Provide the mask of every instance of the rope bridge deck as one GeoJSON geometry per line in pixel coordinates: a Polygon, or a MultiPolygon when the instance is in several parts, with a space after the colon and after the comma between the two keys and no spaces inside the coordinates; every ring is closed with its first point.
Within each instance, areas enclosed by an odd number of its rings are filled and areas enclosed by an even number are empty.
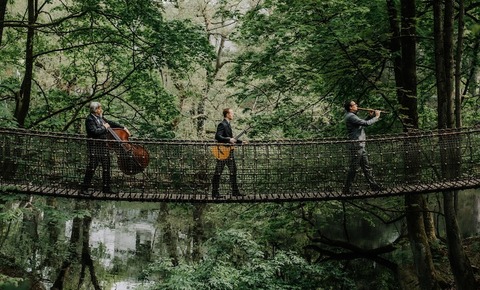
{"type": "Polygon", "coordinates": [[[234,147],[238,184],[243,196],[233,196],[231,192],[228,166],[224,169],[220,183],[221,200],[211,197],[211,182],[217,161],[211,151],[217,143],[204,141],[130,139],[131,143],[140,145],[148,151],[150,162],[142,172],[128,176],[119,169],[115,152],[111,151],[112,169],[112,184],[119,195],[101,193],[101,167],[97,168],[93,182],[91,196],[80,195],[80,185],[83,180],[88,157],[87,139],[81,135],[0,128],[0,192],[93,199],[140,201],[205,202],[241,202],[325,200],[375,197],[476,188],[480,185],[480,128],[469,128],[422,132],[384,136],[371,136],[366,143],[370,163],[376,180],[383,187],[379,190],[371,191],[359,167],[354,186],[355,192],[347,194],[342,191],[350,164],[351,152],[347,149],[354,142],[343,139],[270,141],[253,141],[248,144],[234,147]]]}

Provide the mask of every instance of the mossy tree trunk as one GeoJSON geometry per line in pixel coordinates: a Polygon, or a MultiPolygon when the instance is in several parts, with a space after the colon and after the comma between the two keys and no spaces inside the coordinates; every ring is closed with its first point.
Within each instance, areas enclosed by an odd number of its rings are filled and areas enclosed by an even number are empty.
{"type": "MultiPolygon", "coordinates": [[[[434,36],[435,58],[435,72],[437,84],[438,108],[438,129],[453,128],[461,123],[460,106],[460,100],[455,98],[453,85],[459,81],[454,82],[454,64],[458,71],[460,65],[461,57],[461,48],[462,40],[457,43],[457,58],[458,63],[454,63],[454,0],[447,0],[443,2],[439,1],[433,1],[434,15],[434,36]]],[[[479,289],[477,285],[470,262],[463,248],[462,241],[456,215],[455,206],[455,200],[456,192],[443,192],[445,220],[449,259],[451,267],[455,280],[457,289],[479,289]]],[[[455,146],[462,141],[455,136],[447,136],[439,140],[440,144],[440,155],[442,167],[442,177],[448,180],[453,180],[461,175],[460,169],[461,157],[460,146],[455,146]]],[[[459,27],[464,23],[458,23],[459,27]]],[[[460,15],[464,12],[460,10],[460,15]]],[[[461,26],[458,31],[462,31],[461,26]]],[[[456,92],[460,88],[455,88],[456,92]]],[[[463,7],[462,3],[459,7],[463,7]]]]}

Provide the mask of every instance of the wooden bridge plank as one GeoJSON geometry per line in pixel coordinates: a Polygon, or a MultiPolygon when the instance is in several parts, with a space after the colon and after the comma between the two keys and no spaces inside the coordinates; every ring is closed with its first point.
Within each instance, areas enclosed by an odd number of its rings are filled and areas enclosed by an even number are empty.
{"type": "Polygon", "coordinates": [[[441,182],[434,184],[421,184],[413,186],[398,186],[385,189],[381,191],[359,191],[355,194],[346,195],[339,192],[305,192],[300,194],[293,192],[289,194],[248,194],[241,196],[223,195],[221,199],[212,198],[210,194],[190,194],[186,195],[178,194],[163,194],[160,192],[147,192],[141,193],[119,192],[118,195],[106,194],[99,191],[91,191],[91,196],[81,195],[79,190],[45,186],[37,186],[26,184],[21,185],[1,183],[0,190],[6,193],[17,194],[33,194],[41,196],[48,196],[64,198],[75,198],[93,200],[160,202],[199,203],[205,202],[212,203],[232,203],[255,202],[280,202],[303,201],[322,201],[344,199],[356,199],[375,198],[397,196],[408,194],[418,194],[447,191],[475,188],[480,188],[480,178],[466,180],[450,181],[441,182]]]}

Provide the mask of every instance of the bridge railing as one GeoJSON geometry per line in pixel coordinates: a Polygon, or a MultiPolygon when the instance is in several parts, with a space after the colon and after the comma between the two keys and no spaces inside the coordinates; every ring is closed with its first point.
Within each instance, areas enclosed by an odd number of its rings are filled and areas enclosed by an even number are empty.
{"type": "MultiPolygon", "coordinates": [[[[431,131],[385,136],[372,136],[365,143],[375,178],[384,189],[371,192],[359,167],[353,186],[358,196],[380,196],[478,187],[480,183],[480,152],[475,149],[480,147],[480,128],[466,128],[459,130],[431,131]]],[[[238,183],[245,200],[311,200],[334,199],[346,197],[342,192],[349,167],[351,142],[345,139],[323,139],[319,140],[299,140],[259,142],[251,141],[248,145],[236,146],[234,152],[237,168],[238,183]]],[[[79,135],[0,128],[0,190],[67,196],[78,196],[87,163],[87,139],[79,135]]],[[[210,200],[212,178],[217,161],[210,150],[216,143],[211,141],[160,140],[132,139],[132,143],[143,146],[149,153],[150,162],[143,172],[131,176],[120,171],[115,153],[111,151],[112,181],[115,189],[122,193],[118,198],[142,200],[210,200]]],[[[230,198],[229,169],[225,166],[220,183],[220,193],[230,198]]],[[[96,170],[92,186],[96,190],[101,190],[101,167],[96,170]]],[[[98,192],[95,196],[104,197],[98,192]]]]}

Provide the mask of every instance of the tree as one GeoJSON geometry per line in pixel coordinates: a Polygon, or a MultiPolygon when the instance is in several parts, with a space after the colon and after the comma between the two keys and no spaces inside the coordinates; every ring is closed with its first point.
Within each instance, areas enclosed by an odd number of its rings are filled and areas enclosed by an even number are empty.
{"type": "MultiPolygon", "coordinates": [[[[394,58],[395,70],[395,75],[397,87],[397,93],[400,106],[400,113],[404,129],[404,131],[408,132],[413,129],[418,129],[417,92],[417,78],[416,65],[417,61],[416,26],[416,2],[409,0],[402,0],[400,3],[400,28],[398,28],[397,15],[394,2],[388,1],[388,7],[390,19],[390,25],[393,32],[392,46],[394,55],[398,55],[394,58]]],[[[407,195],[405,199],[408,234],[416,268],[416,273],[422,289],[439,289],[436,273],[426,229],[426,226],[430,220],[426,214],[428,211],[423,195],[407,195]]],[[[407,175],[414,180],[417,178],[418,170],[411,170],[419,167],[414,164],[419,159],[411,155],[419,151],[414,149],[409,151],[404,157],[404,161],[408,170],[407,175]]],[[[407,144],[406,147],[410,146],[415,146],[415,144],[407,144]]]]}
{"type": "MultiPolygon", "coordinates": [[[[457,56],[455,65],[457,74],[455,83],[454,81],[454,1],[438,2],[434,1],[433,5],[434,11],[434,35],[436,84],[438,97],[438,126],[440,129],[447,128],[451,128],[461,124],[460,110],[459,88],[454,88],[454,83],[458,85],[460,76],[458,74],[461,63],[461,56],[457,56]]],[[[478,288],[469,259],[467,257],[463,248],[456,216],[455,205],[455,192],[444,192],[443,195],[448,249],[449,251],[449,259],[458,289],[469,289],[478,288]]],[[[454,149],[446,152],[442,149],[441,156],[442,160],[453,162],[452,164],[459,164],[461,153],[454,149]]],[[[461,171],[457,168],[448,168],[442,167],[442,174],[446,176],[453,177],[458,176],[461,171]]],[[[459,140],[441,140],[441,142],[462,142],[459,140]]],[[[460,54],[462,41],[457,44],[457,50],[460,54]]],[[[460,28],[463,24],[463,22],[458,23],[460,33],[464,30],[460,28]]],[[[460,15],[464,12],[460,10],[460,15]]],[[[463,3],[459,6],[463,7],[463,3]]],[[[448,137],[444,139],[452,139],[448,137]]]]}
{"type": "Polygon", "coordinates": [[[0,47],[2,44],[3,33],[4,27],[4,21],[6,12],[7,2],[8,1],[4,1],[0,2],[0,47]]]}
{"type": "Polygon", "coordinates": [[[93,100],[104,100],[108,108],[111,100],[117,100],[111,110],[124,115],[124,119],[136,119],[138,128],[161,130],[158,134],[171,134],[171,123],[176,111],[173,105],[174,96],[168,93],[162,84],[161,71],[167,69],[180,73],[188,68],[194,63],[201,65],[209,58],[210,46],[205,38],[199,33],[198,28],[187,21],[164,21],[159,7],[149,0],[132,3],[108,3],[101,5],[95,1],[75,1],[66,6],[51,7],[47,5],[33,5],[34,1],[26,8],[30,16],[28,25],[21,20],[5,20],[4,27],[19,28],[17,37],[26,39],[26,53],[24,70],[17,68],[14,62],[4,64],[7,69],[16,69],[25,73],[21,85],[16,82],[15,77],[11,76],[11,85],[2,92],[9,94],[17,90],[15,115],[21,126],[36,127],[56,116],[62,116],[65,121],[61,131],[80,121],[78,115],[87,103],[93,100]],[[39,17],[51,11],[47,9],[55,9],[57,18],[39,17]],[[130,114],[121,109],[131,107],[130,114]],[[19,33],[27,26],[27,34],[19,33]],[[36,110],[28,111],[32,103],[36,110]],[[57,39],[53,42],[47,39],[57,39]],[[35,99],[31,100],[32,93],[35,99]]]}

